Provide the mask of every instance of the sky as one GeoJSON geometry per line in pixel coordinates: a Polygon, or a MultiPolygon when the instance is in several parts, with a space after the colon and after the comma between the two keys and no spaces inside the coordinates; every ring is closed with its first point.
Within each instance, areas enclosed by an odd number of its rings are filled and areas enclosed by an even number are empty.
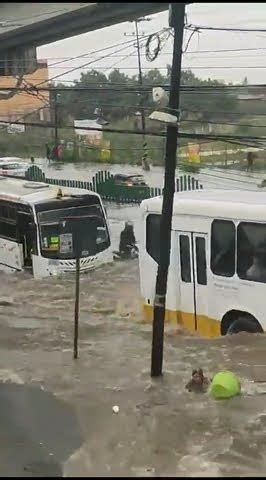
{"type": "MultiPolygon", "coordinates": [[[[235,83],[241,82],[246,76],[249,83],[266,83],[266,3],[250,3],[194,3],[186,7],[187,23],[202,26],[234,28],[265,28],[265,32],[244,32],[206,31],[194,34],[186,51],[194,53],[183,53],[182,69],[191,69],[199,78],[213,78],[235,83]],[[240,51],[227,51],[237,49],[255,49],[240,51]],[[226,50],[226,52],[217,52],[217,50],[226,50]],[[202,53],[203,49],[209,52],[202,53]]],[[[108,58],[101,59],[102,55],[107,55],[109,51],[92,53],[100,49],[132,39],[124,34],[131,34],[134,30],[134,24],[127,22],[66,39],[38,48],[38,59],[48,59],[49,65],[49,76],[62,75],[58,80],[68,83],[79,78],[81,73],[93,68],[108,74],[114,67],[129,75],[137,74],[138,68],[136,48],[131,46],[115,53],[122,46],[111,49],[108,58]],[[68,60],[55,66],[51,64],[80,55],[88,55],[84,58],[68,60]],[[67,74],[68,70],[93,61],[90,66],[85,66],[67,74]]],[[[148,62],[145,57],[145,48],[142,48],[142,65],[144,72],[148,69],[157,68],[166,73],[166,64],[171,64],[172,40],[169,40],[164,46],[157,59],[153,62],[148,62]]],[[[168,26],[168,11],[149,16],[150,20],[139,24],[139,33],[150,34],[168,26]]],[[[185,32],[183,47],[186,46],[190,32],[185,32]]]]}

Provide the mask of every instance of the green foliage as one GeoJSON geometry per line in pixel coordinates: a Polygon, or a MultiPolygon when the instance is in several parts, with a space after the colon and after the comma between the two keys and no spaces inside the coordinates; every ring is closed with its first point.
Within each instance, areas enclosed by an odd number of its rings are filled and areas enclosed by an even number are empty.
{"type": "MultiPolygon", "coordinates": [[[[93,70],[81,74],[80,80],[74,81],[74,86],[81,87],[91,87],[93,90],[77,91],[72,91],[70,86],[68,91],[60,92],[60,96],[58,97],[60,122],[67,123],[70,117],[76,119],[94,118],[94,111],[96,107],[101,107],[105,118],[110,121],[115,121],[122,120],[128,117],[134,116],[139,109],[139,104],[152,109],[154,106],[151,92],[147,93],[139,94],[132,92],[123,92],[120,86],[124,88],[138,85],[138,76],[129,77],[118,69],[114,69],[109,75],[93,70]],[[99,90],[100,85],[111,87],[112,91],[99,90]]],[[[181,92],[181,108],[183,112],[183,118],[188,118],[191,110],[199,112],[200,118],[207,120],[212,114],[200,112],[208,110],[212,112],[216,111],[231,111],[235,109],[237,105],[237,101],[235,96],[227,91],[214,92],[194,92],[181,92]]],[[[181,84],[188,86],[219,86],[224,85],[223,82],[211,79],[203,80],[199,78],[190,70],[182,71],[181,84]]],[[[151,69],[143,74],[143,85],[160,85],[169,84],[170,78],[170,66],[164,76],[159,69],[151,69]]]]}

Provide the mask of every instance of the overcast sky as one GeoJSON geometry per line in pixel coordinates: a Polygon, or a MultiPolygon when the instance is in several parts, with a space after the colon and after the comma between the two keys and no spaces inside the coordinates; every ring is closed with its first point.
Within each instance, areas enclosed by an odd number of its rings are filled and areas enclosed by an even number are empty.
{"type": "MultiPolygon", "coordinates": [[[[249,83],[266,83],[266,32],[249,33],[245,32],[218,32],[204,31],[199,34],[195,34],[190,42],[188,50],[195,53],[183,54],[183,68],[191,68],[196,75],[202,78],[215,78],[221,80],[236,82],[242,81],[244,77],[248,78],[249,83]],[[230,52],[215,52],[222,49],[259,49],[250,51],[230,52]],[[203,50],[211,50],[207,53],[199,53],[203,50]]],[[[125,37],[124,33],[132,33],[134,29],[134,23],[125,23],[74,37],[38,48],[38,57],[49,60],[49,70],[50,78],[56,75],[65,73],[69,69],[94,61],[91,65],[62,76],[58,81],[78,79],[81,72],[94,68],[108,74],[113,65],[129,75],[137,74],[137,59],[134,47],[130,47],[112,55],[111,52],[123,47],[117,47],[111,50],[109,58],[100,60],[101,55],[106,55],[109,51],[95,53],[91,52],[131,39],[131,37],[125,37]],[[91,55],[84,58],[67,61],[56,66],[50,65],[67,57],[74,57],[86,54],[91,55]]],[[[242,28],[261,28],[266,30],[266,3],[195,3],[186,7],[188,23],[204,26],[242,28]]],[[[158,68],[165,72],[165,66],[171,62],[171,55],[172,43],[168,40],[156,61],[151,63],[146,61],[143,48],[142,64],[144,69],[151,68],[158,68]]],[[[168,12],[163,12],[150,17],[152,21],[140,23],[139,30],[146,34],[158,31],[168,26],[168,12]]],[[[187,43],[189,32],[185,32],[184,46],[187,43]]]]}

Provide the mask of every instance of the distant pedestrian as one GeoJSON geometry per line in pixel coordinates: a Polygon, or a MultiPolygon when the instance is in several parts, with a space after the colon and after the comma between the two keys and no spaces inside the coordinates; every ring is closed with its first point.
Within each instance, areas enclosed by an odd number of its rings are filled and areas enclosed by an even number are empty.
{"type": "Polygon", "coordinates": [[[247,171],[252,171],[253,169],[254,163],[254,159],[255,161],[256,156],[254,152],[250,152],[250,150],[247,154],[247,171]]]}
{"type": "Polygon", "coordinates": [[[51,150],[50,146],[46,143],[46,157],[49,161],[51,158],[51,150]]]}
{"type": "Polygon", "coordinates": [[[35,160],[33,156],[32,157],[31,155],[30,160],[33,165],[35,162],[35,160]]]}

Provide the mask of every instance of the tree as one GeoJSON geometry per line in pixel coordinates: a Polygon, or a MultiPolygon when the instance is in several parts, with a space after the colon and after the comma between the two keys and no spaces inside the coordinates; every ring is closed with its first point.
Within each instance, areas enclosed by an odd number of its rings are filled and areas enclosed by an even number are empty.
{"type": "MultiPolygon", "coordinates": [[[[130,91],[131,87],[138,86],[138,75],[130,77],[116,68],[107,76],[103,73],[96,70],[92,70],[87,72],[82,72],[80,79],[74,82],[74,86],[81,87],[88,87],[88,90],[80,91],[73,91],[70,86],[67,91],[60,93],[60,106],[63,118],[66,123],[68,117],[79,119],[94,118],[94,112],[96,107],[101,107],[104,115],[110,122],[121,120],[134,115],[141,105],[154,108],[151,91],[145,89],[143,93],[138,94],[134,91],[130,91]],[[108,90],[98,88],[102,85],[110,88],[108,90]]],[[[183,70],[181,77],[181,85],[194,87],[190,91],[181,93],[181,103],[182,118],[188,119],[195,116],[199,119],[207,121],[213,118],[215,111],[231,112],[237,109],[237,100],[234,94],[227,90],[210,90],[206,91],[200,87],[224,86],[223,82],[211,79],[203,80],[199,78],[190,70],[183,70]]],[[[151,69],[143,74],[143,85],[146,86],[169,84],[170,66],[168,66],[166,75],[163,75],[159,69],[151,69]]]]}

